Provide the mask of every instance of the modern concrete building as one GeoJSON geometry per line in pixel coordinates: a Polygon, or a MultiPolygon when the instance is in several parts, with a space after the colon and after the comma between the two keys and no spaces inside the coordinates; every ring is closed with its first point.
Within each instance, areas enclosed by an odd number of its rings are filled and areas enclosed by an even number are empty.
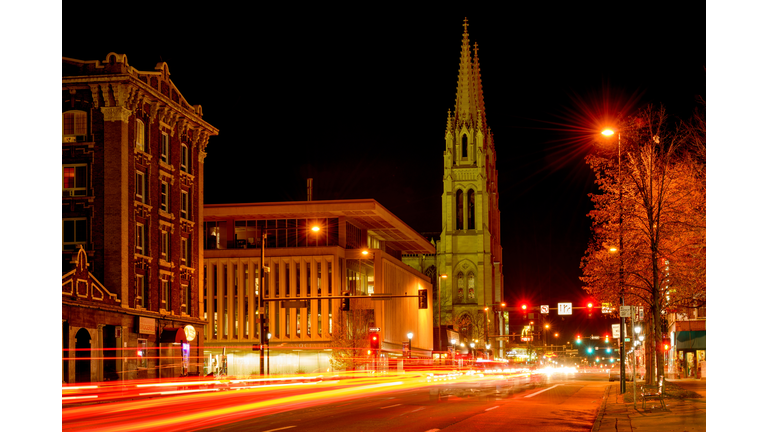
{"type": "Polygon", "coordinates": [[[418,290],[426,290],[431,297],[432,285],[425,275],[402,263],[401,254],[435,254],[434,246],[375,200],[348,200],[206,205],[204,212],[205,235],[203,316],[209,323],[204,329],[206,373],[218,372],[236,376],[262,373],[283,374],[323,372],[334,369],[332,353],[353,341],[356,358],[388,365],[402,364],[408,332],[413,334],[411,356],[428,359],[433,348],[431,301],[426,309],[418,309],[418,290]],[[260,358],[260,321],[263,317],[270,335],[268,359],[262,369],[260,358]],[[380,335],[380,349],[371,353],[368,337],[372,332],[380,335]],[[341,295],[351,293],[350,312],[341,312],[341,295]],[[262,252],[269,271],[264,273],[263,291],[259,281],[262,252]],[[353,315],[362,319],[356,325],[347,324],[353,315]],[[258,309],[259,296],[263,296],[264,309],[258,309]],[[263,251],[260,242],[262,234],[266,234],[263,251]]]}
{"type": "Polygon", "coordinates": [[[442,229],[436,244],[436,255],[412,255],[404,257],[403,262],[430,276],[440,291],[440,303],[435,309],[435,326],[438,327],[438,314],[441,341],[434,342],[445,350],[449,347],[451,338],[458,337],[464,344],[463,353],[467,354],[470,341],[478,340],[477,346],[484,346],[487,340],[496,356],[500,353],[503,341],[498,335],[508,333],[508,321],[499,305],[504,300],[504,293],[498,187],[495,150],[493,136],[487,122],[480,73],[478,46],[475,42],[473,56],[465,19],[454,111],[449,111],[444,135],[445,145],[442,156],[443,171],[442,216],[442,229]],[[438,275],[446,275],[445,279],[439,280],[438,275]]]}
{"type": "Polygon", "coordinates": [[[200,314],[201,241],[204,161],[209,138],[219,131],[203,120],[202,106],[189,104],[171,80],[168,65],[160,62],[152,71],[140,71],[129,65],[126,54],[109,53],[103,61],[62,58],[62,380],[67,383],[121,379],[164,377],[198,372],[203,324],[200,314]]]}

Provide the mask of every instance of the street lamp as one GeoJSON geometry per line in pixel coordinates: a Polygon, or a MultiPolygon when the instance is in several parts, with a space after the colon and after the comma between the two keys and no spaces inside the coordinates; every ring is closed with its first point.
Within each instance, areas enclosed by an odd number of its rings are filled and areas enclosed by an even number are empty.
{"type": "MultiPolygon", "coordinates": [[[[619,203],[619,262],[620,266],[619,271],[619,282],[620,304],[624,307],[624,287],[623,281],[624,277],[623,250],[623,209],[622,204],[623,192],[623,188],[621,170],[621,150],[620,131],[618,134],[618,169],[619,203]]],[[[625,370],[625,349],[624,318],[620,318],[620,375],[620,394],[626,393],[625,370]]],[[[615,132],[610,129],[605,129],[601,133],[607,137],[612,136],[615,132]]]]}
{"type": "Polygon", "coordinates": [[[438,351],[442,351],[442,325],[441,304],[442,303],[441,296],[441,279],[445,279],[449,276],[446,274],[441,274],[438,279],[438,329],[439,347],[438,351]]]}
{"type": "Polygon", "coordinates": [[[453,347],[453,358],[455,359],[456,352],[455,351],[456,339],[451,339],[451,343],[453,347]]]}
{"type": "Polygon", "coordinates": [[[474,359],[476,356],[474,351],[475,345],[475,343],[473,342],[470,343],[470,347],[472,350],[472,355],[474,359]]]}

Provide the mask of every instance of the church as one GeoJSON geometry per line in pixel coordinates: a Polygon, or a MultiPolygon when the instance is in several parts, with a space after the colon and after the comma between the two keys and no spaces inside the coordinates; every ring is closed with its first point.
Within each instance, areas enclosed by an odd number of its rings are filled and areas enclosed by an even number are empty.
{"type": "Polygon", "coordinates": [[[503,357],[505,343],[503,336],[508,334],[508,317],[501,306],[504,300],[502,253],[500,242],[500,217],[495,147],[492,134],[486,119],[477,43],[470,45],[467,20],[465,18],[454,110],[448,112],[444,138],[443,160],[442,225],[439,239],[435,241],[436,254],[402,256],[405,263],[429,276],[432,280],[434,307],[434,327],[439,328],[434,341],[434,349],[438,351],[455,350],[458,356],[486,354],[488,358],[503,357]]]}

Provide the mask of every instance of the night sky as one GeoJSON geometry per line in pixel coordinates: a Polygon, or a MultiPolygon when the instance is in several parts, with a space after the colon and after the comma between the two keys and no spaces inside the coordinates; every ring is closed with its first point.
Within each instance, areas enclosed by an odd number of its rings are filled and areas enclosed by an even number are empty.
{"type": "MultiPolygon", "coordinates": [[[[626,9],[614,2],[611,10],[582,3],[574,10],[548,6],[515,10],[462,10],[455,13],[406,13],[401,10],[354,11],[329,9],[301,10],[297,8],[250,13],[232,8],[222,12],[201,9],[199,16],[150,8],[156,18],[122,15],[97,16],[98,11],[64,11],[62,55],[83,60],[103,60],[110,51],[127,54],[129,64],[140,70],[153,70],[158,61],[168,62],[171,78],[190,104],[202,104],[205,120],[221,131],[209,141],[205,163],[205,203],[293,201],[306,199],[306,178],[314,178],[314,200],[374,198],[420,233],[441,231],[442,158],[447,111],[454,109],[464,17],[468,18],[470,42],[478,44],[487,120],[494,135],[499,180],[504,277],[507,303],[537,305],[569,301],[582,306],[588,297],[581,287],[579,265],[590,235],[588,192],[595,192],[594,177],[583,159],[592,147],[587,137],[619,113],[626,115],[650,103],[665,105],[673,118],[689,119],[700,97],[706,98],[706,26],[704,5],[679,9],[638,4],[626,9]]],[[[587,321],[582,314],[561,322],[559,328],[604,333],[611,327],[600,316],[587,321]]]]}

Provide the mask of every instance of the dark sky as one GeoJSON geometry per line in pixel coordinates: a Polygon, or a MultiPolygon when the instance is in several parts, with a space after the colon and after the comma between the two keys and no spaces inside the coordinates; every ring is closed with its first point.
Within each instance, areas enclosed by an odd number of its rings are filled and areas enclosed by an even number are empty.
{"type": "MultiPolygon", "coordinates": [[[[109,51],[127,54],[130,66],[151,71],[159,60],[168,63],[173,81],[190,104],[202,104],[205,120],[221,131],[210,139],[205,166],[205,203],[306,200],[306,178],[313,177],[315,200],[374,198],[419,232],[439,232],[442,161],[447,110],[454,108],[464,16],[468,17],[470,43],[478,42],[486,113],[496,146],[500,196],[504,276],[507,302],[556,305],[557,301],[584,304],[587,296],[581,288],[579,264],[590,236],[588,214],[594,179],[583,158],[590,150],[585,133],[620,111],[626,114],[649,103],[664,104],[673,117],[690,118],[699,96],[706,98],[706,26],[704,5],[686,9],[641,3],[624,6],[614,1],[609,9],[582,3],[570,10],[551,4],[537,8],[488,10],[465,9],[454,13],[415,13],[403,10],[289,9],[247,12],[230,7],[220,12],[210,5],[195,14],[144,7],[150,18],[64,9],[62,55],[84,60],[104,59],[109,51]]],[[[561,323],[575,330],[598,327],[597,333],[609,328],[606,320],[573,318],[561,323]]]]}

